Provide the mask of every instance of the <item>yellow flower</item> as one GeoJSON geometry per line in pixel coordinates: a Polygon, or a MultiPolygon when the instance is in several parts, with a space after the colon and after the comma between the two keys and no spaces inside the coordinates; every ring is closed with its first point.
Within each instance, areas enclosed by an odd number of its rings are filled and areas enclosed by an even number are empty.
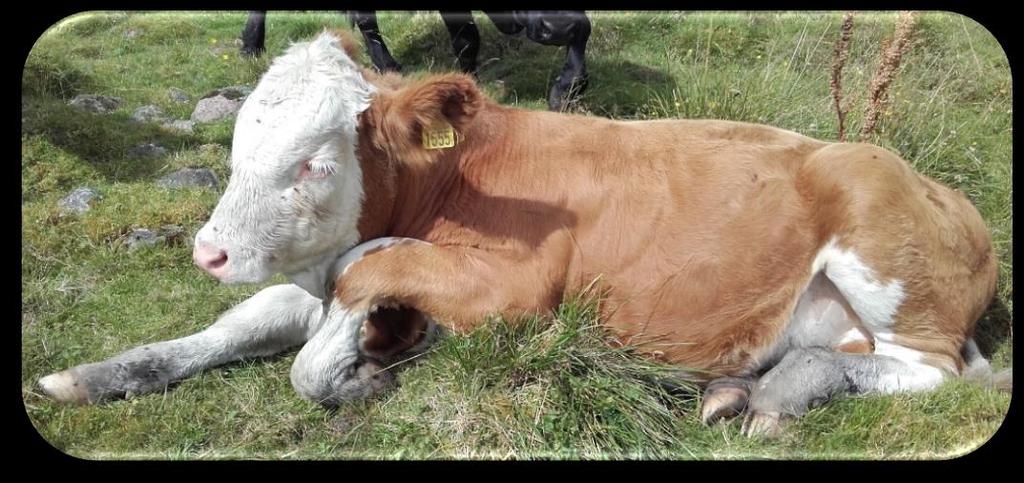
{"type": "Polygon", "coordinates": [[[223,54],[222,57],[223,60],[228,60],[228,56],[227,54],[223,54]]]}
{"type": "Polygon", "coordinates": [[[210,43],[213,44],[217,42],[217,39],[215,38],[210,38],[210,43]]]}

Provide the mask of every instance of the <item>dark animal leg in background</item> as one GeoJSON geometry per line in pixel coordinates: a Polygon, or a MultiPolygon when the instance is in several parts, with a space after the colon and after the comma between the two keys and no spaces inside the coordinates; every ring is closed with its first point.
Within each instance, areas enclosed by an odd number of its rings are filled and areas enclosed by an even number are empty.
{"type": "Polygon", "coordinates": [[[516,17],[512,11],[484,11],[500,32],[507,35],[514,35],[522,31],[525,25],[517,21],[516,17]]]}
{"type": "Polygon", "coordinates": [[[561,74],[557,77],[549,95],[549,109],[553,111],[562,111],[570,104],[578,100],[579,96],[587,89],[589,78],[585,64],[585,49],[591,30],[590,20],[583,14],[579,19],[574,38],[570,42],[567,47],[566,61],[561,74]]]}
{"type": "Polygon", "coordinates": [[[460,67],[463,72],[475,75],[477,66],[476,62],[480,44],[480,36],[471,13],[467,11],[440,13],[451,38],[452,47],[457,57],[460,67]]]}
{"type": "MultiPolygon", "coordinates": [[[[550,111],[561,111],[577,101],[588,85],[589,77],[585,64],[585,49],[591,30],[591,23],[584,12],[561,12],[485,11],[498,30],[507,35],[514,35],[526,29],[528,38],[546,45],[567,45],[566,61],[560,74],[549,92],[548,103],[550,111]]],[[[450,36],[452,45],[462,71],[476,75],[480,36],[471,13],[467,11],[441,13],[450,36]]],[[[390,53],[380,34],[375,11],[351,11],[349,16],[353,24],[360,30],[374,66],[380,72],[402,72],[402,66],[390,53]]],[[[266,11],[251,11],[242,34],[242,54],[258,56],[265,51],[265,21],[266,11]]]]}
{"type": "Polygon", "coordinates": [[[241,49],[241,53],[247,55],[257,57],[265,51],[265,21],[266,11],[250,11],[247,21],[241,35],[243,44],[241,49]]]}
{"type": "Polygon", "coordinates": [[[362,34],[371,59],[376,69],[380,72],[385,72],[389,71],[398,72],[402,72],[402,66],[393,58],[380,34],[375,12],[373,11],[352,11],[350,15],[351,20],[358,28],[362,34]]]}

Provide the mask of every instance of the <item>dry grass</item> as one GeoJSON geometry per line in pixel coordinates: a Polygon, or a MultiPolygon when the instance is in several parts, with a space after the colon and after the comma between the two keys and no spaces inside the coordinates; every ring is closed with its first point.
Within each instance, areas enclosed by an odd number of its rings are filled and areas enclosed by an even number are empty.
{"type": "Polygon", "coordinates": [[[869,84],[868,93],[868,102],[865,111],[861,134],[862,138],[870,136],[874,131],[881,113],[888,108],[889,102],[888,91],[896,76],[903,58],[910,49],[914,26],[918,15],[913,12],[901,12],[894,36],[885,46],[877,69],[869,84]]]}

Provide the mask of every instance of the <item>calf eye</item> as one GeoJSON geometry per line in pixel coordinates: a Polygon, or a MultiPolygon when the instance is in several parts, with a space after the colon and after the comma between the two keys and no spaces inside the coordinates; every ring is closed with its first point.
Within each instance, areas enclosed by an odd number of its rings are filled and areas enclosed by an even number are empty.
{"type": "Polygon", "coordinates": [[[312,179],[312,180],[323,179],[335,173],[335,164],[332,162],[313,159],[302,161],[297,178],[297,181],[312,179]]]}

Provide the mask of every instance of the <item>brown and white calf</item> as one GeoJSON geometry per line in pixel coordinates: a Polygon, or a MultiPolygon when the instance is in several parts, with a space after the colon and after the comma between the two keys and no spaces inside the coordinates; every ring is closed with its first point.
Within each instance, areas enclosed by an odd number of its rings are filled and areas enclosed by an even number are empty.
{"type": "Polygon", "coordinates": [[[283,272],[296,284],[269,287],[228,312],[207,330],[185,338],[138,347],[102,362],[82,365],[41,379],[41,386],[55,399],[90,403],[156,390],[207,367],[301,345],[290,376],[301,396],[328,404],[381,391],[392,381],[382,364],[429,344],[435,320],[459,333],[472,329],[494,313],[509,317],[546,312],[597,278],[604,289],[602,320],[618,340],[662,360],[680,365],[691,378],[707,384],[703,416],[706,422],[746,410],[746,434],[774,433],[779,422],[837,395],[926,390],[972,366],[987,366],[972,339],[976,323],[995,293],[997,267],[990,236],[980,215],[964,195],[917,173],[897,155],[872,145],[826,143],[776,128],[728,121],[680,120],[626,122],[504,107],[484,97],[469,76],[454,74],[411,80],[359,69],[333,35],[325,33],[311,42],[296,44],[274,62],[237,115],[230,182],[212,217],[196,236],[195,262],[224,283],[256,283],[283,272]],[[454,136],[454,146],[427,150],[423,132],[454,136]]]}

